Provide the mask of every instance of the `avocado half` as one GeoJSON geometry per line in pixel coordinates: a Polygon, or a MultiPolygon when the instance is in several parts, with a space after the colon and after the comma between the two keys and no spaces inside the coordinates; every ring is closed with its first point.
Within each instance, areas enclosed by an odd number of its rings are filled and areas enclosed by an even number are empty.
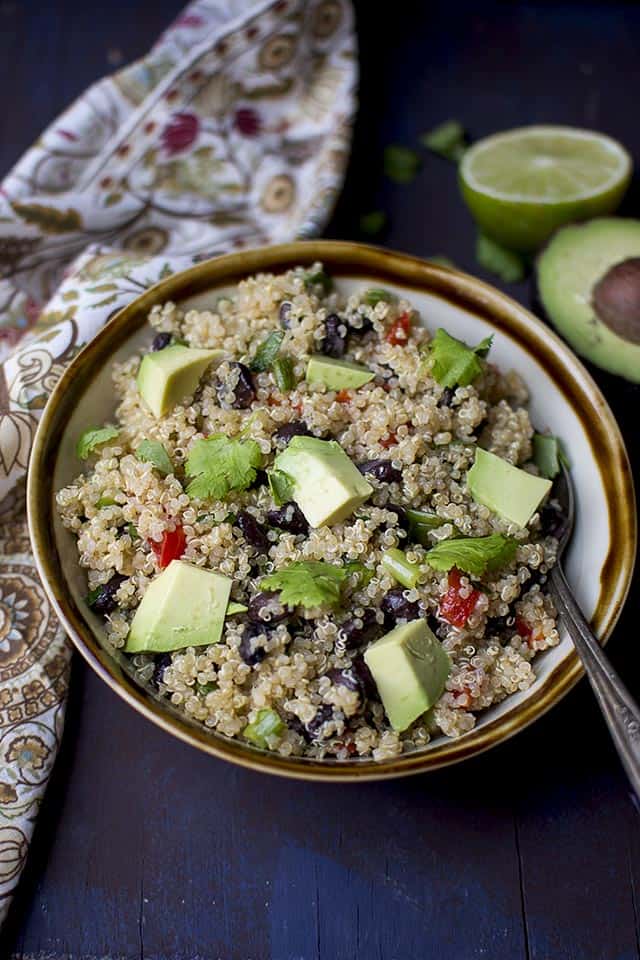
{"type": "Polygon", "coordinates": [[[559,229],[540,254],[537,261],[537,279],[538,297],[550,320],[576,351],[601,368],[620,375],[633,382],[640,382],[640,220],[617,218],[599,218],[582,224],[570,225],[559,229]]]}

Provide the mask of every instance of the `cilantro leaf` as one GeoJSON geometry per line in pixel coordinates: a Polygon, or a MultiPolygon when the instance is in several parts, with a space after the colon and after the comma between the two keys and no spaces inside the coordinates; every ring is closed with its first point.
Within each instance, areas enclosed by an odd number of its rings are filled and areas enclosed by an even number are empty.
{"type": "Polygon", "coordinates": [[[231,490],[247,490],[255,480],[257,470],[262,466],[262,456],[258,443],[249,439],[231,439],[222,434],[217,434],[205,439],[196,441],[192,446],[185,467],[187,476],[193,478],[187,488],[187,493],[191,498],[208,499],[223,499],[231,490]]]}
{"type": "Polygon", "coordinates": [[[143,440],[136,449],[136,457],[143,462],[149,462],[161,473],[166,476],[174,472],[173,465],[165,448],[159,441],[147,440],[143,440]]]}
{"type": "Polygon", "coordinates": [[[360,218],[359,224],[361,233],[370,236],[378,236],[384,229],[387,222],[387,216],[385,212],[381,210],[375,210],[363,215],[360,218]]]}
{"type": "Polygon", "coordinates": [[[427,133],[423,134],[419,139],[421,144],[429,150],[447,160],[458,163],[461,159],[467,147],[465,133],[461,124],[456,121],[447,121],[437,126],[427,133]]]}
{"type": "Polygon", "coordinates": [[[323,561],[295,561],[278,571],[263,579],[260,585],[264,588],[279,591],[281,603],[286,606],[301,606],[308,608],[327,606],[335,607],[340,601],[342,586],[349,576],[349,572],[343,568],[323,561]]]}
{"type": "Polygon", "coordinates": [[[356,574],[359,579],[359,586],[364,588],[369,584],[375,575],[375,571],[368,567],[360,561],[348,561],[343,564],[343,569],[347,572],[349,576],[356,574]]]}
{"type": "Polygon", "coordinates": [[[466,343],[451,336],[442,328],[438,328],[432,340],[427,348],[428,364],[432,375],[437,382],[445,387],[466,386],[473,382],[484,370],[480,358],[486,356],[490,349],[492,342],[492,337],[486,338],[474,348],[469,347],[466,343]]]}
{"type": "Polygon", "coordinates": [[[412,182],[420,169],[421,163],[420,156],[412,149],[399,145],[391,145],[384,148],[384,174],[393,181],[400,184],[407,184],[412,182]]]}
{"type": "Polygon", "coordinates": [[[284,471],[278,469],[268,470],[268,480],[270,491],[276,505],[281,506],[293,499],[293,492],[295,484],[292,478],[284,471]]]}
{"type": "Polygon", "coordinates": [[[374,306],[380,302],[390,303],[396,300],[395,294],[383,288],[368,288],[363,295],[363,300],[367,305],[374,306]]]}
{"type": "Polygon", "coordinates": [[[444,540],[427,552],[426,560],[432,568],[441,571],[447,571],[455,567],[475,577],[480,577],[488,571],[495,571],[507,565],[514,558],[517,547],[516,541],[499,534],[492,534],[488,536],[475,538],[459,538],[444,540]]]}
{"type": "Polygon", "coordinates": [[[262,372],[270,370],[276,358],[285,335],[284,330],[273,330],[257,349],[255,354],[249,364],[250,369],[254,372],[262,372]]]}
{"type": "Polygon", "coordinates": [[[321,268],[315,272],[309,271],[304,275],[304,282],[307,289],[312,289],[317,286],[321,288],[323,295],[328,295],[331,291],[333,287],[333,279],[321,268]]]}
{"type": "Polygon", "coordinates": [[[520,255],[502,246],[483,234],[479,232],[476,243],[476,258],[479,264],[488,271],[496,275],[505,282],[513,283],[521,281],[525,274],[525,262],[520,255]]]}
{"type": "Polygon", "coordinates": [[[548,479],[554,479],[561,471],[561,463],[568,468],[570,465],[559,439],[552,435],[535,433],[533,437],[533,461],[538,467],[542,476],[548,479]]]}
{"type": "Polygon", "coordinates": [[[85,431],[80,437],[76,446],[76,454],[82,460],[86,460],[96,447],[118,437],[119,432],[113,425],[100,428],[91,428],[85,431]]]}

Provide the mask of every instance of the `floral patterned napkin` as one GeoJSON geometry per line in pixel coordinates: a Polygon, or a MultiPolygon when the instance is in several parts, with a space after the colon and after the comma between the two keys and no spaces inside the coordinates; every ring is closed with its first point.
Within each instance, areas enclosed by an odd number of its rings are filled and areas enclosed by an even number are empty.
{"type": "Polygon", "coordinates": [[[39,581],[30,552],[25,516],[24,480],[37,419],[64,367],[115,312],[152,283],[178,269],[225,251],[315,234],[330,214],[348,155],[357,67],[350,0],[195,0],[145,58],[94,85],[45,131],[0,186],[0,443],[0,925],[19,878],[62,732],[71,651],[39,581]]]}

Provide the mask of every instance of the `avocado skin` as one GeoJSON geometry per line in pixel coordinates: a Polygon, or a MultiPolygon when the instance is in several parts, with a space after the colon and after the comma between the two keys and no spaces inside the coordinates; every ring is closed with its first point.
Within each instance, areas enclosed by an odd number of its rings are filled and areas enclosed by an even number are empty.
{"type": "MultiPolygon", "coordinates": [[[[611,269],[622,262],[640,257],[640,220],[625,218],[606,217],[563,227],[554,234],[537,258],[535,282],[532,290],[533,308],[552,324],[580,355],[602,369],[625,378],[633,383],[640,383],[640,344],[622,336],[614,329],[599,316],[593,301],[595,288],[611,269]]],[[[620,331],[623,325],[615,323],[620,331]]]]}

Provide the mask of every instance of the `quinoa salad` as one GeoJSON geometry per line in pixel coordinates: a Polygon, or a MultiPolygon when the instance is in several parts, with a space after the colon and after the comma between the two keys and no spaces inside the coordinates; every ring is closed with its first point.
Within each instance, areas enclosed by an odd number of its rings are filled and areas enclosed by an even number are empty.
{"type": "Polygon", "coordinates": [[[62,524],[76,537],[79,564],[87,571],[87,605],[105,624],[108,645],[125,656],[137,681],[211,732],[287,756],[380,761],[423,748],[436,736],[459,737],[472,729],[483,710],[534,684],[536,654],[559,643],[554,606],[545,589],[546,576],[557,557],[559,508],[551,487],[563,455],[558,438],[535,432],[527,410],[527,389],[518,374],[498,370],[491,360],[492,338],[466,344],[444,329],[432,329],[409,301],[383,288],[366,286],[346,297],[318,263],[279,274],[250,276],[205,309],[181,309],[169,302],[150,310],[148,348],[112,368],[117,407],[113,420],[86,431],[78,438],[79,476],[56,495],[62,524]]]}

